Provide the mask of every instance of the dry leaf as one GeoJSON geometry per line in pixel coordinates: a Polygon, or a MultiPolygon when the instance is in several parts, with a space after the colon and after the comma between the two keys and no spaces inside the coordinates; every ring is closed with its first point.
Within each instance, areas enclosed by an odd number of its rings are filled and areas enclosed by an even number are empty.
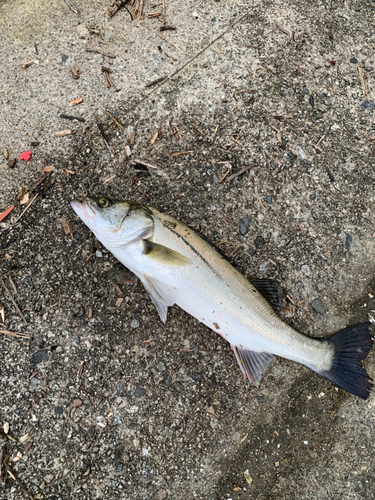
{"type": "Polygon", "coordinates": [[[7,253],[5,253],[5,257],[8,261],[12,260],[13,257],[9,254],[7,253]]]}
{"type": "Polygon", "coordinates": [[[13,458],[13,462],[17,462],[22,459],[22,453],[20,452],[18,452],[16,456],[16,457],[13,458]]]}
{"type": "Polygon", "coordinates": [[[131,151],[130,147],[126,145],[125,147],[125,151],[128,157],[132,156],[131,155],[131,151]]]}
{"type": "Polygon", "coordinates": [[[77,98],[70,102],[70,106],[78,105],[78,104],[82,103],[83,99],[81,98],[77,98]]]}
{"type": "Polygon", "coordinates": [[[54,167],[52,166],[46,166],[43,170],[44,173],[49,173],[53,171],[54,169],[54,167]]]}
{"type": "Polygon", "coordinates": [[[19,442],[22,444],[30,438],[30,434],[26,433],[28,434],[26,434],[23,436],[19,438],[19,442]]]}
{"type": "Polygon", "coordinates": [[[29,201],[29,192],[26,191],[20,200],[20,204],[27,204],[29,201]]]}
{"type": "Polygon", "coordinates": [[[16,198],[16,201],[20,201],[24,196],[27,191],[27,188],[26,187],[22,187],[18,194],[16,198]]]}
{"type": "Polygon", "coordinates": [[[80,406],[82,404],[82,400],[78,399],[74,399],[73,402],[72,407],[74,408],[80,406]]]}
{"type": "Polygon", "coordinates": [[[121,298],[117,298],[116,303],[116,307],[120,307],[123,302],[124,299],[120,297],[121,298]]]}
{"type": "Polygon", "coordinates": [[[64,169],[66,173],[73,175],[77,174],[75,173],[77,172],[68,169],[64,169]]]}
{"type": "Polygon", "coordinates": [[[28,442],[24,444],[24,446],[25,452],[28,452],[31,447],[33,443],[32,442],[28,442]]]}
{"type": "Polygon", "coordinates": [[[4,422],[3,427],[4,433],[7,434],[9,433],[9,424],[8,422],[4,422]]]}
{"type": "Polygon", "coordinates": [[[72,233],[71,228],[69,223],[66,219],[62,219],[61,221],[62,225],[65,235],[68,235],[72,233]]]}
{"type": "Polygon", "coordinates": [[[128,138],[131,145],[134,145],[135,143],[135,133],[134,131],[130,133],[129,134],[128,138]]]}
{"type": "Polygon", "coordinates": [[[4,149],[3,154],[5,159],[8,160],[9,156],[9,154],[7,150],[8,149],[4,149]]]}
{"type": "Polygon", "coordinates": [[[70,135],[76,133],[76,130],[75,130],[67,129],[69,130],[55,131],[54,134],[57,137],[63,137],[67,135],[70,135]]]}
{"type": "Polygon", "coordinates": [[[149,142],[150,145],[153,145],[158,137],[158,133],[160,132],[156,132],[153,136],[149,142]]]}

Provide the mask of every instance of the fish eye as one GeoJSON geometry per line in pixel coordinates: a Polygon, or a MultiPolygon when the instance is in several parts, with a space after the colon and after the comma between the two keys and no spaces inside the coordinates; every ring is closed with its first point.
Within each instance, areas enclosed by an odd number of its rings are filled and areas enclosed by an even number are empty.
{"type": "Polygon", "coordinates": [[[112,205],[112,201],[106,198],[101,198],[97,203],[97,205],[101,208],[106,208],[112,205]]]}

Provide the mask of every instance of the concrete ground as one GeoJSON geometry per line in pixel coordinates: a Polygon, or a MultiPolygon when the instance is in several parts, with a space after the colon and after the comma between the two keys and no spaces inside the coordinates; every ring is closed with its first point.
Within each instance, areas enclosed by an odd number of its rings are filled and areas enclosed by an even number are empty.
{"type": "MultiPolygon", "coordinates": [[[[375,5],[369,0],[324,1],[284,0],[251,2],[202,0],[145,2],[141,19],[137,21],[130,5],[108,18],[109,2],[72,0],[81,13],[75,14],[63,0],[0,1],[0,122],[1,162],[0,212],[16,205],[0,227],[0,273],[25,321],[0,283],[0,298],[6,316],[0,328],[28,338],[0,334],[0,441],[15,479],[2,467],[5,483],[0,477],[0,497],[6,499],[232,499],[367,499],[375,497],[373,466],[375,457],[374,396],[362,402],[302,366],[280,359],[268,370],[258,389],[245,382],[227,343],[177,307],[171,307],[166,325],[162,324],[145,290],[96,240],[68,206],[75,192],[134,200],[170,213],[216,242],[241,272],[250,277],[278,279],[285,293],[284,319],[308,335],[323,336],[367,318],[374,305],[375,231],[373,222],[375,137],[374,104],[375,5]],[[30,161],[8,162],[31,149],[30,161]],[[229,176],[250,165],[256,166],[228,182],[229,176]],[[60,118],[61,114],[77,116],[85,122],[60,118]],[[54,133],[68,130],[76,133],[56,137],[54,133]],[[134,159],[155,166],[143,169],[134,159]],[[177,30],[159,31],[164,24],[177,30]]],[[[374,354],[366,359],[367,371],[374,377],[374,354]]]]}

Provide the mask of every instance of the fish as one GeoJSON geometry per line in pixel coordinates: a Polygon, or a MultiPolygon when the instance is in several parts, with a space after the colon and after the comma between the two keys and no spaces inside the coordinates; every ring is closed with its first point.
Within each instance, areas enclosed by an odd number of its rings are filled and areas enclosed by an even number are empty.
{"type": "Polygon", "coordinates": [[[249,280],[239,272],[219,250],[200,234],[179,220],[150,206],[130,201],[113,200],[109,198],[87,196],[71,202],[71,207],[97,238],[118,260],[138,277],[149,294],[162,321],[166,323],[168,308],[175,304],[229,342],[243,374],[249,381],[258,386],[266,370],[275,360],[276,355],[302,364],[359,398],[368,399],[372,389],[372,382],[362,363],[373,345],[370,322],[359,323],[348,327],[332,335],[321,338],[313,338],[301,333],[283,321],[277,311],[281,306],[282,298],[279,286],[271,280],[249,280]]]}

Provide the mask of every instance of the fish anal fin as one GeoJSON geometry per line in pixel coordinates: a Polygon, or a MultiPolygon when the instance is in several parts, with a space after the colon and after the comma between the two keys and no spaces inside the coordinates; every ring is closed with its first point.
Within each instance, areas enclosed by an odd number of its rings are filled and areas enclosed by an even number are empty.
{"type": "Polygon", "coordinates": [[[240,367],[245,377],[249,379],[250,382],[257,386],[258,386],[264,373],[269,366],[272,365],[275,360],[275,355],[264,352],[257,352],[240,348],[239,346],[231,346],[240,367]]]}
{"type": "Polygon", "coordinates": [[[162,264],[173,266],[185,266],[191,263],[191,260],[180,253],[176,251],[157,243],[155,243],[149,240],[144,240],[143,243],[144,247],[143,252],[149,258],[153,260],[162,264]]]}
{"type": "Polygon", "coordinates": [[[270,279],[251,279],[250,281],[257,289],[261,294],[270,304],[275,311],[279,313],[282,309],[283,305],[283,295],[280,287],[278,283],[270,279]]]}
{"type": "Polygon", "coordinates": [[[143,274],[139,276],[145,288],[149,294],[157,310],[162,321],[166,322],[168,306],[172,306],[176,300],[177,290],[172,287],[165,284],[159,281],[149,274],[143,274]]]}

